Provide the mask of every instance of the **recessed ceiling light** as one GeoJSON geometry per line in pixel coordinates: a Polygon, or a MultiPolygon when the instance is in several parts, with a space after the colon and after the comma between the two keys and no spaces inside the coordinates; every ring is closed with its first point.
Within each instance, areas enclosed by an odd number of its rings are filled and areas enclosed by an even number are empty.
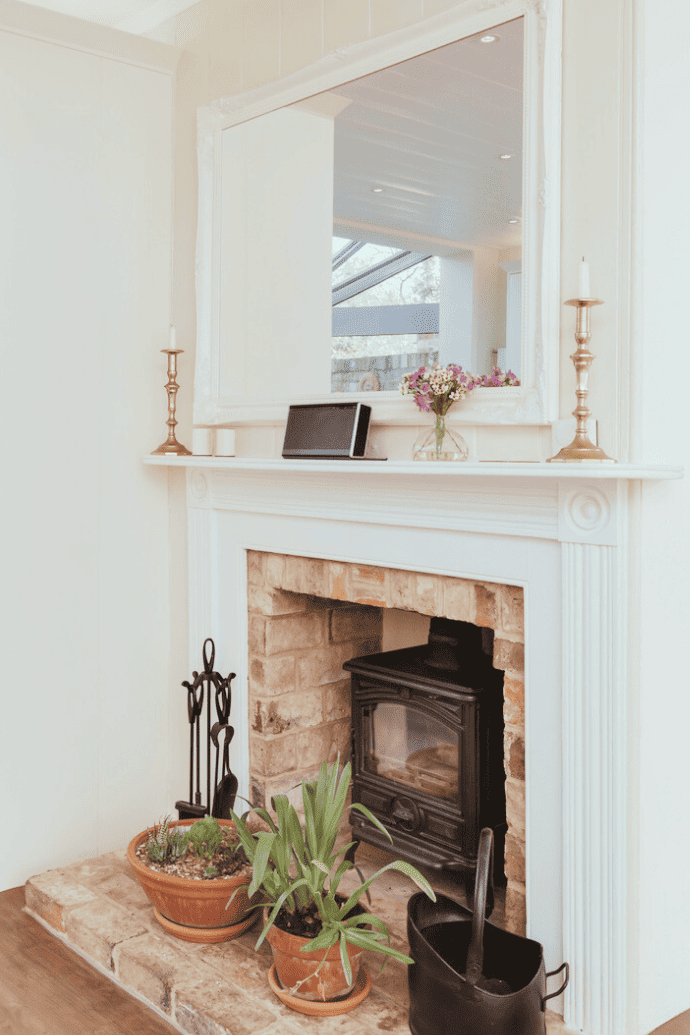
{"type": "Polygon", "coordinates": [[[512,219],[508,219],[508,223],[511,224],[516,224],[520,221],[516,218],[510,218],[512,219]]]}
{"type": "Polygon", "coordinates": [[[506,161],[511,159],[515,156],[511,153],[503,153],[498,156],[500,160],[506,161]]]}
{"type": "Polygon", "coordinates": [[[496,35],[491,33],[487,33],[476,38],[476,42],[483,44],[491,44],[499,42],[500,37],[496,35]]]}
{"type": "Polygon", "coordinates": [[[384,188],[380,186],[374,186],[376,187],[372,187],[372,192],[376,193],[380,193],[383,192],[384,188]]]}

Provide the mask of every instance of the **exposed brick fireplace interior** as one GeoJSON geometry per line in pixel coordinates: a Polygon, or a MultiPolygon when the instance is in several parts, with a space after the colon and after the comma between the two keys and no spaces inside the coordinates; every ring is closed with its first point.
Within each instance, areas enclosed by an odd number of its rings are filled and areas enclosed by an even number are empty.
{"type": "Polygon", "coordinates": [[[506,776],[506,926],[518,933],[525,933],[524,594],[520,587],[344,562],[248,551],[250,782],[252,801],[265,805],[275,793],[290,793],[296,803],[295,787],[302,778],[312,778],[322,759],[349,758],[351,741],[350,680],[341,665],[352,658],[382,651],[385,608],[449,618],[493,629],[493,667],[504,671],[504,761],[506,776]]]}

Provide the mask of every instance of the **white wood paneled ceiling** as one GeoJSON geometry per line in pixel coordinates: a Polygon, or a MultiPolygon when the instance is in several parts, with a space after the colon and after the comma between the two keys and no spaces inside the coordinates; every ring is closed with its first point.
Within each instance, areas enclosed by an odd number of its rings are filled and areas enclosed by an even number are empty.
{"type": "Polygon", "coordinates": [[[520,225],[507,222],[521,217],[523,88],[523,19],[517,19],[490,30],[499,40],[485,45],[473,36],[332,90],[346,106],[335,118],[334,216],[337,230],[343,237],[356,237],[358,228],[379,228],[392,244],[414,245],[416,239],[435,242],[434,251],[443,255],[456,248],[482,246],[500,249],[521,244],[520,225]],[[504,154],[514,155],[506,161],[498,157],[504,154]]]}

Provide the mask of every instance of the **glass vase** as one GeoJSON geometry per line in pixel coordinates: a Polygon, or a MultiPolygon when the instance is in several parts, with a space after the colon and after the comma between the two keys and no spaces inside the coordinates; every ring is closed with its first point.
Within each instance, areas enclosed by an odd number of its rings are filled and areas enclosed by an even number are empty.
{"type": "Polygon", "coordinates": [[[447,428],[444,415],[435,414],[435,422],[433,427],[424,429],[416,438],[413,448],[413,460],[441,461],[464,461],[468,459],[469,449],[464,439],[455,431],[447,428]]]}

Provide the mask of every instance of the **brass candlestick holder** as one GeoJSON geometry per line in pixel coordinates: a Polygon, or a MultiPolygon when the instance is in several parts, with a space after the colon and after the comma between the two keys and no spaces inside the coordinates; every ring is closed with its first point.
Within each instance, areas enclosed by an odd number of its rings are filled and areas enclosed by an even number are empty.
{"type": "Polygon", "coordinates": [[[184,351],[180,349],[163,349],[162,352],[168,355],[168,366],[167,370],[168,380],[165,386],[168,396],[168,435],[166,440],[156,449],[152,451],[152,455],[174,455],[183,456],[192,455],[191,451],[178,442],[175,435],[175,427],[178,423],[175,417],[176,407],[176,396],[179,386],[176,382],[176,373],[177,355],[184,351]]]}
{"type": "Polygon", "coordinates": [[[588,347],[591,338],[590,321],[590,308],[604,303],[600,300],[585,298],[566,300],[565,305],[577,307],[577,315],[575,337],[578,347],[571,357],[575,367],[577,379],[577,406],[573,413],[577,420],[576,433],[573,441],[546,462],[569,463],[584,462],[607,463],[616,463],[602,449],[591,442],[587,433],[587,422],[591,414],[586,402],[588,391],[587,383],[588,373],[594,358],[588,347]]]}

